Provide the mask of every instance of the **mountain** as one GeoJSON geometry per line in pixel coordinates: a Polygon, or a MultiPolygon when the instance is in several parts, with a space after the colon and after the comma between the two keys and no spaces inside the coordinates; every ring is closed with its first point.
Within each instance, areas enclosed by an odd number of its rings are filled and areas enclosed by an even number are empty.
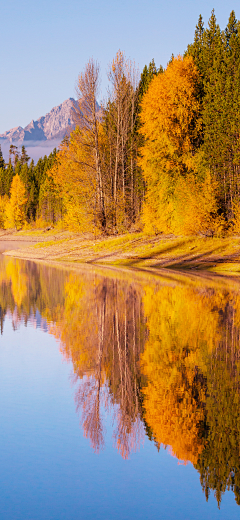
{"type": "Polygon", "coordinates": [[[37,121],[32,120],[25,128],[18,126],[0,135],[0,139],[10,142],[17,142],[20,144],[25,142],[34,141],[38,142],[41,141],[59,140],[59,143],[64,137],[64,136],[74,129],[75,125],[73,116],[74,110],[74,104],[76,107],[77,103],[73,98],[69,98],[60,105],[55,107],[48,113],[44,116],[40,117],[37,121]]]}

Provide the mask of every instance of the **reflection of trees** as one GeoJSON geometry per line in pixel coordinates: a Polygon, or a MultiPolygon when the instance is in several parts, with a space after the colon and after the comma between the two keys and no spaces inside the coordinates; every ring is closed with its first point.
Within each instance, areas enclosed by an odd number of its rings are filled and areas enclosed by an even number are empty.
{"type": "Polygon", "coordinates": [[[143,437],[143,425],[158,447],[167,446],[172,454],[184,462],[191,461],[200,474],[201,483],[207,498],[212,489],[219,504],[226,489],[233,489],[238,505],[240,501],[240,298],[238,291],[201,285],[191,286],[178,283],[174,285],[161,281],[144,284],[99,276],[86,270],[84,274],[71,274],[42,265],[14,260],[3,260],[0,273],[0,307],[1,329],[7,312],[11,311],[15,327],[22,317],[27,322],[30,316],[37,310],[51,322],[51,331],[59,338],[63,355],[72,362],[74,373],[73,377],[77,385],[76,403],[84,433],[97,453],[104,445],[103,409],[111,409],[114,419],[113,443],[124,458],[128,458],[131,450],[136,450],[143,437]]]}
{"type": "Polygon", "coordinates": [[[207,298],[197,298],[197,294],[182,287],[163,287],[158,291],[147,288],[144,299],[144,306],[148,319],[149,336],[142,359],[143,370],[147,377],[148,383],[143,392],[145,396],[144,404],[146,421],[150,426],[156,442],[165,446],[170,446],[173,454],[181,460],[196,462],[203,448],[202,439],[199,435],[204,419],[204,406],[206,381],[201,371],[201,352],[206,349],[207,339],[211,340],[210,326],[213,326],[214,317],[209,316],[205,335],[196,333],[204,328],[204,317],[201,309],[207,304],[207,298]]]}
{"type": "Polygon", "coordinates": [[[115,444],[124,458],[128,457],[131,450],[136,448],[142,438],[143,432],[141,413],[140,383],[141,377],[139,361],[140,353],[143,349],[145,338],[145,332],[140,293],[136,291],[133,284],[129,284],[105,278],[96,278],[90,283],[79,284],[79,278],[75,275],[71,275],[65,289],[66,297],[64,310],[57,328],[65,356],[73,361],[75,376],[81,379],[76,396],[77,406],[81,413],[81,420],[85,434],[90,439],[94,448],[97,452],[103,444],[103,428],[101,418],[101,407],[114,407],[115,424],[114,439],[115,444]]]}
{"type": "Polygon", "coordinates": [[[63,305],[63,293],[64,281],[67,275],[63,271],[54,269],[50,267],[37,264],[16,259],[9,259],[1,258],[0,281],[0,307],[1,331],[3,331],[3,321],[7,311],[10,311],[15,329],[22,318],[27,323],[30,316],[34,314],[38,310],[43,317],[52,320],[55,318],[55,312],[59,305],[63,305]]]}
{"type": "Polygon", "coordinates": [[[206,399],[206,411],[208,434],[205,448],[200,457],[196,466],[200,473],[202,486],[208,499],[210,489],[215,490],[215,495],[219,505],[222,495],[227,488],[234,491],[236,501],[240,506],[240,347],[240,337],[238,300],[227,303],[220,311],[219,315],[221,324],[222,336],[208,362],[206,369],[206,375],[208,383],[208,391],[206,399]]]}
{"type": "Polygon", "coordinates": [[[143,370],[149,381],[143,390],[144,396],[145,418],[151,429],[157,445],[169,446],[171,453],[186,462],[191,461],[200,472],[201,482],[207,498],[211,489],[215,490],[216,498],[220,504],[222,492],[232,487],[238,504],[240,500],[240,469],[239,465],[240,447],[240,420],[239,416],[240,390],[239,380],[240,356],[239,344],[240,328],[239,295],[229,292],[178,286],[174,288],[161,286],[158,290],[147,289],[144,299],[144,307],[148,320],[149,336],[142,359],[143,370]]]}

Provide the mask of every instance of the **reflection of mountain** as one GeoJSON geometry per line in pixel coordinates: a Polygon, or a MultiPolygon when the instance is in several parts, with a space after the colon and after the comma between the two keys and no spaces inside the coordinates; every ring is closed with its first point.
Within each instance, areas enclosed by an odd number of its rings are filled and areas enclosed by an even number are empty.
{"type": "Polygon", "coordinates": [[[114,444],[125,459],[139,446],[145,431],[158,447],[168,447],[171,454],[185,463],[190,461],[199,472],[201,483],[207,499],[212,488],[219,503],[226,489],[233,489],[238,505],[240,501],[240,422],[239,418],[240,400],[240,297],[238,291],[201,284],[191,285],[148,279],[137,282],[97,275],[87,270],[80,275],[18,260],[6,260],[2,263],[0,279],[0,305],[2,325],[6,312],[12,312],[14,326],[23,318],[43,327],[45,319],[48,323],[49,331],[57,337],[62,353],[73,365],[73,378],[76,384],[76,406],[79,411],[84,432],[96,452],[103,448],[105,432],[102,409],[112,413],[114,418],[114,444]]]}

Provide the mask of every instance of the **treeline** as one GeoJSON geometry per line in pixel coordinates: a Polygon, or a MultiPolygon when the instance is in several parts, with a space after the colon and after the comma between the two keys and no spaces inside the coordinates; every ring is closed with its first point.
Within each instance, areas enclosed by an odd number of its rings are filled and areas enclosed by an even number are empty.
{"type": "MultiPolygon", "coordinates": [[[[200,233],[207,235],[221,234],[240,230],[240,119],[240,24],[232,10],[226,29],[221,31],[213,11],[205,29],[201,15],[196,28],[194,42],[188,46],[184,56],[172,56],[165,70],[161,66],[157,69],[153,60],[143,71],[140,78],[134,63],[119,50],[108,69],[109,91],[104,106],[98,107],[100,72],[98,63],[91,58],[78,80],[78,107],[75,111],[76,129],[62,143],[54,161],[50,160],[42,176],[41,164],[29,180],[19,173],[28,195],[23,205],[27,220],[34,220],[40,215],[47,220],[57,221],[61,218],[63,225],[74,230],[116,233],[144,228],[149,233],[171,232],[179,234],[200,233]]],[[[11,162],[2,172],[3,184],[7,186],[1,194],[9,197],[11,175],[30,169],[18,159],[15,165],[11,162]]]]}
{"type": "Polygon", "coordinates": [[[20,152],[15,145],[11,144],[9,151],[9,162],[5,163],[0,146],[0,227],[5,228],[14,228],[19,229],[25,224],[31,224],[36,221],[43,222],[48,221],[55,222],[61,215],[61,200],[56,203],[55,196],[55,192],[52,188],[53,184],[53,179],[49,176],[49,172],[55,162],[57,153],[56,149],[48,156],[39,159],[35,166],[33,162],[28,155],[25,146],[23,145],[20,152]]]}
{"type": "Polygon", "coordinates": [[[197,232],[212,234],[229,230],[239,230],[239,164],[240,52],[240,25],[232,11],[225,31],[221,31],[213,11],[206,30],[200,15],[193,44],[189,45],[184,57],[173,58],[164,73],[153,79],[146,94],[143,99],[141,117],[142,126],[141,131],[145,140],[141,153],[142,157],[140,162],[147,187],[143,213],[144,224],[149,230],[178,232],[182,233],[197,232]]]}

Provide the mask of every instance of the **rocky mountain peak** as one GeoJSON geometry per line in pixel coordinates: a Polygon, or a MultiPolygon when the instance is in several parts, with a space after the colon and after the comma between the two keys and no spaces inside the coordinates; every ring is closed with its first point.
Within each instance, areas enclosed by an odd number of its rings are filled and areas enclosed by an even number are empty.
{"type": "Polygon", "coordinates": [[[29,141],[45,141],[58,139],[59,143],[65,136],[67,134],[74,129],[75,125],[73,116],[74,110],[74,106],[77,102],[73,98],[69,98],[59,105],[55,107],[48,113],[44,116],[40,117],[37,121],[32,120],[25,128],[18,126],[0,135],[0,139],[12,142],[17,142],[20,144],[29,141]]]}

